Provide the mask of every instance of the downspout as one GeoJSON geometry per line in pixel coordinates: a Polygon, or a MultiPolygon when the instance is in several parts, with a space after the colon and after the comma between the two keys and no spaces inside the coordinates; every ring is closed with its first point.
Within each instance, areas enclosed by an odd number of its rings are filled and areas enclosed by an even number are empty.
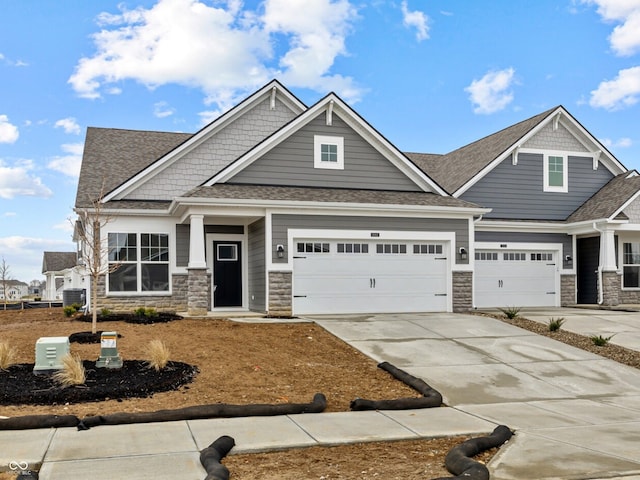
{"type": "MultiPolygon", "coordinates": [[[[484,214],[480,214],[478,218],[473,220],[474,227],[473,232],[473,252],[475,256],[475,249],[476,239],[475,237],[476,233],[476,229],[475,227],[478,222],[482,220],[484,214]]],[[[474,264],[472,281],[473,285],[472,292],[472,307],[474,310],[477,308],[475,302],[475,273],[476,275],[475,268],[475,264],[474,264]]],[[[469,261],[471,264],[471,248],[469,250],[469,261]]],[[[471,247],[471,243],[470,246],[471,247]]]]}
{"type": "MultiPolygon", "coordinates": [[[[603,286],[602,282],[603,282],[601,259],[601,253],[600,253],[602,246],[602,240],[599,251],[599,262],[597,274],[598,276],[598,305],[602,305],[604,300],[603,295],[603,286]]],[[[600,233],[602,238],[603,231],[598,228],[595,222],[593,222],[593,229],[600,233]]]]}

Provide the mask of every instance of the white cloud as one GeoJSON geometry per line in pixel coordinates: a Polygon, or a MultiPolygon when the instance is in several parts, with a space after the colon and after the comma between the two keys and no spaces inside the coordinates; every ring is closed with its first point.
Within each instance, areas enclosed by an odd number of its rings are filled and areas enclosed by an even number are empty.
{"type": "Polygon", "coordinates": [[[514,81],[515,70],[511,67],[506,69],[498,71],[491,71],[484,75],[481,79],[472,81],[471,85],[465,88],[465,91],[469,93],[471,102],[474,104],[474,113],[481,114],[490,114],[503,109],[513,100],[513,94],[510,89],[514,81]]]}
{"type": "Polygon", "coordinates": [[[81,133],[81,129],[75,118],[71,117],[60,119],[60,120],[56,121],[54,127],[57,128],[63,128],[66,134],[74,134],[78,135],[81,133]]]}
{"type": "Polygon", "coordinates": [[[403,15],[403,25],[408,28],[412,27],[416,29],[416,40],[421,41],[429,38],[429,29],[428,27],[429,17],[421,11],[409,11],[407,1],[403,0],[401,4],[401,8],[403,15]]]}
{"type": "Polygon", "coordinates": [[[5,217],[13,217],[17,216],[17,213],[15,212],[6,212],[2,215],[5,217]]]}
{"type": "Polygon", "coordinates": [[[7,199],[11,199],[17,196],[28,196],[49,198],[53,193],[47,186],[43,184],[40,178],[31,173],[34,169],[33,162],[29,161],[24,161],[18,162],[13,166],[7,165],[0,159],[0,198],[7,199]]]}
{"type": "Polygon", "coordinates": [[[83,150],[83,143],[78,143],[76,144],[63,144],[61,147],[63,151],[67,153],[67,155],[59,156],[54,157],[48,164],[47,167],[51,169],[62,173],[68,176],[76,178],[79,177],[83,150]]]}
{"type": "Polygon", "coordinates": [[[628,148],[632,146],[634,142],[630,138],[626,137],[622,137],[616,141],[610,140],[612,139],[606,138],[601,140],[604,145],[608,148],[628,148]]]}
{"type": "Polygon", "coordinates": [[[590,105],[597,108],[604,108],[608,110],[615,110],[630,106],[637,103],[640,95],[640,66],[619,71],[618,76],[614,79],[601,82],[597,89],[591,92],[590,105]]]}
{"type": "Polygon", "coordinates": [[[149,9],[140,7],[130,11],[123,6],[118,14],[104,13],[98,17],[103,29],[92,36],[97,50],[93,56],[81,58],[68,82],[81,97],[97,98],[115,88],[119,94],[122,80],[134,80],[150,88],[171,83],[199,88],[203,91],[207,104],[214,104],[223,109],[232,105],[241,95],[277,76],[290,86],[325,90],[334,89],[348,100],[357,99],[360,92],[351,78],[331,74],[330,70],[337,56],[347,54],[344,41],[358,12],[345,0],[312,0],[292,2],[288,0],[265,0],[260,12],[243,9],[240,0],[207,3],[196,0],[160,0],[149,9]]]}
{"type": "Polygon", "coordinates": [[[636,0],[582,0],[582,3],[597,6],[597,11],[605,21],[619,23],[614,29],[609,38],[610,43],[613,50],[617,55],[624,56],[632,55],[640,51],[640,3],[636,0]]]}
{"type": "Polygon", "coordinates": [[[18,128],[14,125],[10,123],[7,115],[0,115],[0,143],[14,143],[19,137],[19,133],[18,128]]]}
{"type": "Polygon", "coordinates": [[[162,101],[163,102],[158,102],[154,104],[154,115],[158,118],[165,118],[174,114],[176,109],[169,107],[168,102],[162,101]]]}

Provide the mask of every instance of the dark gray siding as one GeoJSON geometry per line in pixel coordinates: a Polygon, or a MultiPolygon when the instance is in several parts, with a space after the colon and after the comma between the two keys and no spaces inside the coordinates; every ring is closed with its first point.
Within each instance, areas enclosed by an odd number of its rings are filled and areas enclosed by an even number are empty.
{"type": "Polygon", "coordinates": [[[568,193],[543,192],[543,155],[519,153],[517,166],[512,165],[511,157],[506,159],[461,196],[461,199],[494,209],[484,218],[509,219],[564,220],[575,210],[607,183],[614,175],[602,165],[594,171],[592,158],[570,156],[568,160],[569,167],[568,176],[568,193]]]}
{"type": "MultiPolygon", "coordinates": [[[[433,232],[454,232],[456,240],[455,250],[457,251],[460,247],[469,248],[468,221],[461,219],[400,218],[390,217],[329,216],[309,215],[272,215],[272,250],[274,263],[286,263],[286,258],[278,259],[275,250],[277,244],[287,245],[289,228],[300,229],[329,229],[352,230],[388,231],[433,232]]],[[[469,262],[467,261],[456,260],[460,264],[469,262]]]]}
{"type": "MultiPolygon", "coordinates": [[[[186,224],[176,224],[176,265],[179,267],[188,267],[190,243],[190,225],[186,224]]],[[[236,234],[240,235],[244,233],[244,227],[241,225],[205,225],[205,235],[213,233],[228,234],[236,234]]]]}
{"type": "Polygon", "coordinates": [[[563,245],[563,268],[572,268],[574,263],[565,261],[567,255],[573,257],[572,244],[572,235],[557,233],[535,233],[513,232],[489,232],[475,231],[475,242],[496,242],[508,244],[508,248],[517,248],[516,243],[554,243],[563,245]]]}
{"type": "Polygon", "coordinates": [[[334,113],[332,126],[327,126],[324,112],[304,127],[232,178],[227,183],[344,188],[407,191],[421,191],[417,186],[334,113]],[[314,135],[338,136],[344,138],[344,170],[314,169],[314,135]]]}
{"type": "Polygon", "coordinates": [[[265,258],[265,220],[261,219],[248,226],[248,270],[249,302],[249,309],[253,311],[258,311],[262,312],[266,311],[265,288],[266,267],[265,258]]]}

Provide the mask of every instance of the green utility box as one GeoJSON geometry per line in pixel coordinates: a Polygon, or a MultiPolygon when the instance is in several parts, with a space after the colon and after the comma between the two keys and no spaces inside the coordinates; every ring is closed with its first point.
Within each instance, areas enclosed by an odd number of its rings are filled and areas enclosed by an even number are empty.
{"type": "Polygon", "coordinates": [[[62,362],[62,358],[66,355],[70,353],[70,343],[68,337],[42,337],[37,340],[35,347],[35,363],[33,371],[34,374],[47,374],[63,368],[62,362]]]}
{"type": "Polygon", "coordinates": [[[101,335],[101,347],[100,356],[96,362],[96,368],[111,368],[115,369],[123,367],[123,362],[117,351],[117,332],[103,332],[101,335]]]}

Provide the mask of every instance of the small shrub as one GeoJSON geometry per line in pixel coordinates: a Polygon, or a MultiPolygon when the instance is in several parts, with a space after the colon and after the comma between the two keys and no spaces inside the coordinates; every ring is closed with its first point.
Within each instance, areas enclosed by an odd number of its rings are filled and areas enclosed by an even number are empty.
{"type": "Polygon", "coordinates": [[[82,361],[79,356],[68,354],[61,359],[63,365],[62,369],[53,374],[53,378],[56,382],[65,387],[85,384],[86,376],[84,367],[82,361]]]}
{"type": "Polygon", "coordinates": [[[100,312],[100,315],[103,316],[108,316],[112,314],[112,311],[110,309],[106,308],[102,308],[100,312]]]}
{"type": "Polygon", "coordinates": [[[608,337],[604,337],[601,335],[593,335],[589,337],[592,342],[595,346],[604,346],[608,344],[611,339],[614,335],[612,335],[608,337]]]}
{"type": "Polygon", "coordinates": [[[562,317],[558,318],[557,319],[552,317],[549,321],[548,325],[549,329],[549,331],[554,332],[559,331],[566,320],[562,317]]]}
{"type": "Polygon", "coordinates": [[[152,308],[146,308],[144,314],[147,318],[155,318],[159,315],[156,309],[152,308]]]}
{"type": "Polygon", "coordinates": [[[74,303],[70,306],[72,307],[76,310],[74,311],[78,311],[82,308],[82,304],[78,303],[74,303]]]}
{"type": "Polygon", "coordinates": [[[140,307],[135,310],[134,311],[134,315],[139,316],[145,316],[146,308],[144,307],[140,307]]]}
{"type": "Polygon", "coordinates": [[[500,308],[499,310],[509,319],[514,319],[518,317],[520,312],[521,308],[517,307],[507,307],[505,308],[500,308]]]}
{"type": "Polygon", "coordinates": [[[17,352],[15,348],[10,346],[7,342],[3,341],[4,342],[0,342],[0,370],[6,370],[14,364],[17,356],[17,352]]]}
{"type": "Polygon", "coordinates": [[[72,306],[65,306],[64,308],[63,306],[63,311],[66,317],[70,317],[76,313],[78,311],[72,306]]]}
{"type": "Polygon", "coordinates": [[[170,353],[165,343],[158,339],[154,339],[148,343],[145,353],[147,358],[146,363],[149,368],[153,368],[157,371],[164,369],[169,361],[170,353]]]}

